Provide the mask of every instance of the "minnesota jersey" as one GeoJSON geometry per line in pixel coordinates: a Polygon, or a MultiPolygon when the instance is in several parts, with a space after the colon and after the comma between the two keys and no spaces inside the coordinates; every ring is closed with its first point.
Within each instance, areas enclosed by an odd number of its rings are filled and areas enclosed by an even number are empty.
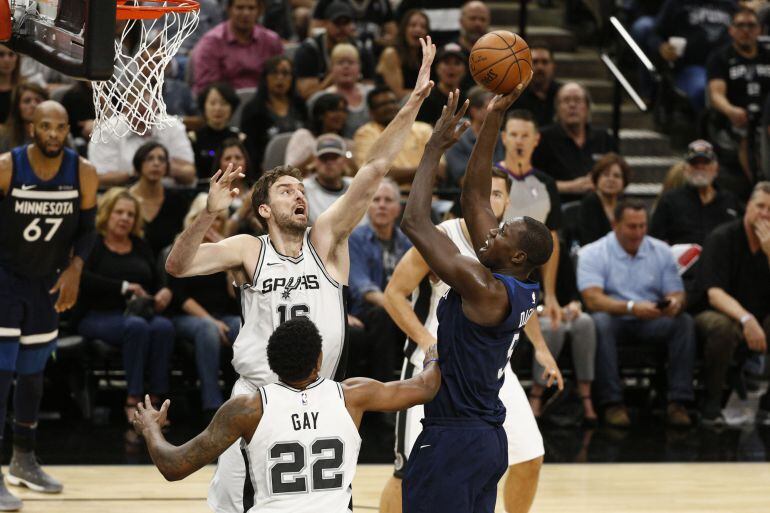
{"type": "Polygon", "coordinates": [[[255,496],[254,507],[248,511],[263,513],[273,512],[280,513],[346,513],[351,511],[352,487],[361,441],[358,431],[346,408],[341,384],[321,378],[303,390],[298,390],[279,382],[267,385],[259,389],[262,400],[263,415],[250,443],[242,442],[255,496]]]}
{"type": "Polygon", "coordinates": [[[310,242],[311,227],[304,234],[302,253],[297,257],[290,257],[278,253],[267,235],[260,236],[261,250],[252,283],[244,285],[241,289],[242,312],[244,323],[234,343],[233,367],[240,376],[259,386],[277,381],[277,377],[269,368],[266,355],[267,341],[277,326],[288,320],[301,316],[307,317],[315,323],[323,337],[323,361],[321,372],[322,377],[332,378],[343,371],[341,363],[346,337],[347,316],[344,295],[344,286],[338,283],[327,273],[322,261],[310,242]]]}
{"type": "Polygon", "coordinates": [[[437,335],[442,374],[442,384],[434,400],[425,405],[425,419],[479,419],[494,425],[502,425],[505,418],[505,409],[499,397],[499,392],[504,380],[505,371],[521,330],[535,311],[539,287],[538,283],[524,283],[509,276],[493,274],[505,285],[510,305],[510,313],[499,325],[491,327],[481,326],[466,318],[462,309],[462,297],[451,288],[438,304],[437,315],[439,325],[437,335]]]}
{"type": "Polygon", "coordinates": [[[12,176],[9,190],[0,203],[0,265],[20,275],[30,277],[44,277],[54,275],[67,264],[79,220],[80,208],[79,173],[79,156],[72,150],[64,148],[62,161],[56,176],[44,182],[35,174],[30,163],[26,145],[12,149],[12,176]]]}

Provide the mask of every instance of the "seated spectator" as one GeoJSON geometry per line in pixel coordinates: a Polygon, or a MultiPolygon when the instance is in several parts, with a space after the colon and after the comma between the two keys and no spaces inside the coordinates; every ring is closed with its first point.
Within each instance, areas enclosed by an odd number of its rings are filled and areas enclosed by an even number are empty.
{"type": "Polygon", "coordinates": [[[457,40],[460,34],[460,30],[461,8],[466,0],[403,0],[399,3],[396,13],[396,19],[402,22],[407,18],[410,11],[419,9],[424,13],[431,28],[428,32],[436,45],[441,46],[449,42],[457,40]]]}
{"type": "MultiPolygon", "coordinates": [[[[391,5],[390,0],[378,0],[362,2],[351,0],[343,0],[343,2],[355,7],[353,11],[358,39],[365,45],[373,45],[382,48],[392,45],[395,41],[398,28],[391,5]]],[[[315,4],[312,15],[313,21],[313,26],[323,27],[324,16],[325,10],[336,0],[318,0],[315,4]]]]}
{"type": "MultiPolygon", "coordinates": [[[[174,59],[186,63],[187,58],[198,42],[204,35],[212,30],[224,20],[224,12],[222,8],[222,2],[218,0],[196,0],[199,4],[199,9],[198,24],[194,31],[187,36],[182,42],[178,52],[174,59]],[[184,59],[179,58],[184,57],[184,59]]],[[[176,34],[179,26],[175,24],[167,30],[167,37],[171,37],[176,34]]]]}
{"type": "Polygon", "coordinates": [[[252,191],[249,185],[250,177],[254,175],[246,147],[239,138],[232,138],[224,140],[215,157],[215,162],[212,168],[212,175],[219,170],[226,170],[231,163],[234,169],[241,168],[241,172],[245,175],[245,179],[236,179],[235,184],[239,191],[239,196],[234,199],[229,210],[230,215],[224,230],[227,237],[241,233],[246,233],[258,236],[265,232],[261,223],[257,218],[251,204],[251,195],[252,191]]]}
{"type": "Polygon", "coordinates": [[[95,112],[91,82],[86,80],[78,80],[64,93],[61,99],[61,104],[66,110],[69,116],[70,132],[76,147],[81,154],[85,155],[87,151],[87,142],[90,138],[94,126],[95,112]]]}
{"type": "MultiPolygon", "coordinates": [[[[493,94],[480,86],[474,86],[468,93],[469,106],[467,112],[470,122],[469,128],[463,133],[458,142],[449,149],[445,155],[447,169],[445,182],[448,187],[459,188],[467,166],[471,153],[484,120],[487,106],[493,94]]],[[[493,156],[495,163],[504,159],[504,148],[499,138],[493,156]]]]}
{"type": "Polygon", "coordinates": [[[554,124],[556,96],[562,84],[555,79],[555,62],[550,48],[543,46],[535,46],[530,49],[533,68],[533,74],[531,82],[516,102],[516,108],[532,112],[538,125],[543,127],[554,124]]]}
{"type": "MultiPolygon", "coordinates": [[[[172,311],[176,314],[173,318],[174,327],[179,335],[193,341],[200,388],[202,406],[205,417],[210,418],[223,402],[222,392],[219,385],[220,353],[220,346],[231,347],[240,329],[240,312],[231,283],[234,280],[223,271],[215,274],[182,278],[169,277],[169,285],[173,293],[172,311]]],[[[221,211],[203,239],[203,243],[216,243],[225,238],[224,230],[227,219],[227,211],[221,211]]],[[[207,195],[201,193],[192,203],[184,221],[185,228],[189,226],[206,207],[207,195]]]]}
{"type": "Polygon", "coordinates": [[[581,200],[578,225],[578,241],[581,246],[589,244],[603,237],[613,229],[611,225],[617,203],[622,200],[624,191],[630,180],[631,170],[624,158],[615,153],[608,153],[598,161],[591,171],[590,176],[595,191],[590,193],[581,200]]]}
{"type": "MultiPolygon", "coordinates": [[[[178,118],[169,117],[165,126],[149,128],[144,136],[138,134],[129,129],[125,121],[116,116],[106,122],[103,128],[90,139],[88,147],[88,158],[96,167],[101,187],[126,183],[135,177],[134,172],[133,159],[139,147],[151,140],[160,143],[167,149],[169,156],[169,177],[182,186],[195,183],[196,178],[193,149],[182,122],[178,118]],[[125,133],[121,138],[116,133],[125,133]]],[[[125,111],[126,116],[136,115],[129,111],[125,111]]],[[[140,109],[147,108],[143,104],[140,109]]]]}
{"type": "Polygon", "coordinates": [[[347,104],[348,116],[343,136],[351,139],[356,130],[370,120],[366,99],[367,94],[373,89],[373,85],[360,82],[361,68],[359,55],[356,47],[348,43],[339,43],[333,50],[331,54],[331,75],[333,79],[333,84],[324,90],[316,93],[307,101],[308,105],[311,109],[317,98],[326,93],[335,93],[345,98],[347,104]]]}
{"type": "Polygon", "coordinates": [[[207,179],[211,177],[215,153],[225,139],[240,136],[240,130],[236,127],[231,126],[232,115],[239,104],[240,100],[235,92],[229,85],[222,83],[213,83],[204,88],[198,98],[199,111],[203,113],[205,125],[201,128],[189,134],[195,157],[196,172],[198,179],[207,179]]]}
{"type": "Polygon", "coordinates": [[[440,118],[442,111],[448,100],[449,93],[457,90],[461,90],[461,97],[466,95],[462,89],[463,80],[467,73],[466,58],[458,44],[454,43],[449,43],[439,50],[435,63],[435,70],[438,80],[423,104],[416,119],[432,125],[440,118]]]}
{"type": "MultiPolygon", "coordinates": [[[[470,52],[477,41],[484,35],[489,32],[491,17],[491,13],[489,7],[483,2],[479,0],[472,0],[465,3],[462,7],[460,15],[460,32],[459,36],[455,41],[461,48],[464,63],[469,62],[470,52]]],[[[474,87],[475,83],[470,73],[466,73],[462,81],[461,89],[467,92],[470,88],[474,87]]],[[[521,97],[517,101],[517,105],[521,101],[521,97]]],[[[539,121],[538,125],[542,125],[539,121]]]]}
{"type": "Polygon", "coordinates": [[[254,98],[244,105],[241,116],[241,131],[246,135],[246,143],[253,168],[249,180],[253,183],[261,174],[264,151],[270,139],[280,133],[292,132],[303,127],[307,117],[306,109],[303,101],[296,93],[291,61],[285,56],[277,56],[266,60],[258,91],[254,98]]]}
{"type": "MultiPolygon", "coordinates": [[[[756,185],[748,203],[744,217],[721,225],[706,238],[700,264],[699,279],[711,309],[696,316],[696,328],[705,342],[703,359],[706,393],[701,420],[708,425],[725,425],[725,419],[721,412],[723,401],[723,388],[728,369],[736,352],[746,352],[763,355],[767,353],[767,342],[770,331],[770,262],[770,182],[761,182],[756,185]]],[[[761,425],[770,425],[770,395],[766,391],[760,399],[756,422],[761,425]]]]}
{"type": "Polygon", "coordinates": [[[5,123],[11,110],[11,98],[14,87],[20,83],[20,66],[18,54],[4,45],[0,45],[0,123],[5,123]]]}
{"type": "Polygon", "coordinates": [[[398,100],[404,98],[410,94],[415,85],[422,60],[422,53],[420,43],[420,39],[432,33],[427,15],[422,10],[413,10],[406,13],[401,19],[395,45],[384,50],[380,56],[376,71],[381,80],[394,92],[398,100]]]}
{"type": "Polygon", "coordinates": [[[587,307],[592,313],[597,332],[596,376],[594,393],[599,405],[604,407],[604,420],[609,426],[624,427],[630,426],[630,420],[623,402],[623,392],[619,373],[618,346],[620,341],[642,344],[661,343],[666,344],[668,355],[668,397],[667,420],[673,426],[688,426],[692,423],[683,403],[693,400],[693,369],[695,357],[695,336],[693,319],[683,311],[684,301],[684,290],[671,249],[665,243],[647,236],[647,213],[643,203],[626,199],[619,203],[615,211],[613,232],[581,249],[579,255],[577,276],[578,286],[587,307]]]}
{"type": "Polygon", "coordinates": [[[35,107],[44,101],[50,99],[47,90],[34,82],[26,82],[18,85],[14,88],[11,98],[11,108],[6,121],[0,128],[0,153],[9,151],[13,148],[32,142],[31,127],[33,122],[35,107]]]}
{"type": "Polygon", "coordinates": [[[706,64],[709,54],[714,48],[718,48],[729,42],[727,30],[731,23],[731,17],[737,8],[737,2],[733,0],[667,0],[656,19],[656,32],[653,44],[657,47],[658,54],[672,68],[675,86],[684,92],[695,112],[700,112],[705,104],[705,92],[707,79],[706,64]]]}
{"type": "MultiPolygon", "coordinates": [[[[379,86],[370,92],[367,99],[372,121],[359,128],[356,132],[354,138],[354,158],[358,167],[362,167],[372,146],[388,124],[394,119],[399,110],[398,98],[389,88],[379,86]]],[[[400,153],[394,160],[388,176],[399,184],[408,186],[412,181],[426,144],[432,133],[432,127],[428,124],[417,121],[411,126],[411,134],[406,140],[400,153]]]]}
{"type": "Polygon", "coordinates": [[[227,19],[202,36],[193,49],[191,59],[193,67],[193,92],[197,95],[208,85],[214,82],[224,82],[230,84],[235,90],[253,90],[259,83],[265,61],[269,58],[283,53],[283,47],[279,35],[261,26],[257,22],[262,13],[264,5],[264,0],[227,0],[227,19]]]}
{"type": "Polygon", "coordinates": [[[770,91],[770,51],[757,43],[761,31],[757,14],[750,9],[744,7],[737,11],[733,16],[729,31],[732,41],[727,45],[714,51],[709,58],[707,65],[709,98],[711,107],[727,118],[730,128],[726,131],[736,143],[741,170],[735,170],[733,181],[738,180],[743,181],[741,189],[747,192],[759,168],[758,159],[760,144],[757,133],[761,123],[763,105],[770,91]]]}
{"type": "Polygon", "coordinates": [[[347,103],[344,97],[335,93],[325,93],[318,97],[313,105],[310,122],[308,128],[302,128],[294,132],[288,143],[286,150],[285,164],[303,170],[306,174],[309,170],[309,165],[313,162],[316,143],[316,138],[322,134],[332,133],[342,136],[346,125],[348,116],[347,103]]]}
{"type": "Polygon", "coordinates": [[[671,244],[695,244],[702,245],[707,236],[718,226],[735,219],[740,215],[741,208],[739,203],[732,193],[715,188],[714,182],[719,170],[719,164],[711,144],[704,140],[697,140],[690,143],[685,159],[684,175],[686,183],[663,194],[656,207],[650,223],[650,235],[671,244]]]}
{"type": "Polygon", "coordinates": [[[364,325],[364,339],[353,344],[353,353],[362,352],[368,356],[370,371],[364,375],[382,381],[392,381],[399,359],[404,336],[384,309],[384,291],[398,262],[412,245],[395,222],[400,214],[400,190],[392,180],[386,178],[381,183],[373,198],[368,211],[369,224],[356,228],[349,238],[350,258],[350,272],[351,314],[364,325]]]}
{"type": "Polygon", "coordinates": [[[99,236],[83,270],[80,290],[79,305],[85,314],[77,328],[81,336],[100,339],[108,344],[121,347],[127,384],[127,395],[125,410],[127,421],[131,422],[137,403],[144,400],[144,377],[146,367],[149,372],[149,392],[153,404],[160,404],[169,390],[169,367],[174,341],[174,330],[172,322],[161,315],[173,298],[170,289],[159,287],[158,267],[149,247],[142,238],[142,223],[139,211],[139,201],[123,188],[112,188],[102,197],[98,209],[96,226],[99,236]]]}
{"type": "MultiPolygon", "coordinates": [[[[308,224],[312,225],[318,217],[346,192],[352,180],[350,177],[344,176],[347,147],[344,139],[335,134],[323,134],[317,138],[314,154],[314,163],[313,168],[315,172],[303,180],[305,188],[304,194],[308,204],[308,224]]],[[[359,224],[364,224],[366,219],[362,219],[359,224]]]]}
{"type": "Polygon", "coordinates": [[[581,199],[583,195],[594,188],[588,173],[595,163],[594,157],[615,150],[613,139],[607,130],[594,127],[589,122],[592,103],[588,91],[579,84],[572,82],[561,86],[556,97],[556,123],[543,129],[540,143],[533,156],[533,164],[555,179],[563,203],[581,199]]]}
{"type": "Polygon", "coordinates": [[[163,179],[169,172],[169,156],[165,147],[157,142],[151,141],[142,145],[136,152],[133,159],[134,170],[139,179],[129,190],[133,197],[138,199],[140,206],[139,214],[142,222],[145,240],[155,257],[159,256],[161,250],[172,243],[177,234],[182,231],[182,225],[190,203],[188,191],[163,186],[163,179]]]}
{"type": "Polygon", "coordinates": [[[294,59],[295,73],[297,77],[297,90],[302,99],[308,99],[315,93],[332,85],[334,78],[329,64],[332,50],[339,43],[350,43],[358,49],[361,62],[361,67],[364,80],[370,81],[374,79],[374,58],[370,49],[364,46],[355,36],[355,13],[350,4],[336,0],[325,8],[324,17],[325,32],[309,38],[302,42],[295,54],[294,59]]]}

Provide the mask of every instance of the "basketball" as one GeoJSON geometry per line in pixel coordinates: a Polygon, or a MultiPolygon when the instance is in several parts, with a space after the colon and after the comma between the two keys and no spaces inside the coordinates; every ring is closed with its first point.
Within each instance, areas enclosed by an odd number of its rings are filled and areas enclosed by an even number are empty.
{"type": "Polygon", "coordinates": [[[507,94],[511,92],[521,83],[526,87],[531,79],[532,65],[530,50],[526,41],[521,37],[511,32],[501,30],[491,32],[481,37],[472,48],[469,60],[469,68],[472,76],[479,85],[496,94],[507,94]]]}

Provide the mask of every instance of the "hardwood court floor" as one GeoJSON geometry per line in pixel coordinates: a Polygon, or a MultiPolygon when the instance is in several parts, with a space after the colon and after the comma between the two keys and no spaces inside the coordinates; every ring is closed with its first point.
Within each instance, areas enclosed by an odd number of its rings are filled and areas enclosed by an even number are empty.
{"type": "MultiPolygon", "coordinates": [[[[533,513],[713,513],[765,513],[770,511],[770,463],[755,463],[673,464],[551,464],[544,466],[533,513]]],[[[210,511],[205,503],[206,492],[213,467],[208,467],[181,482],[167,483],[153,466],[47,466],[48,471],[65,483],[65,493],[55,496],[36,494],[23,489],[12,488],[24,501],[23,513],[69,513],[206,513],[210,511]]],[[[380,491],[391,470],[390,465],[360,465],[354,484],[355,512],[377,512],[380,491]]],[[[504,511],[499,500],[497,512],[504,511]]]]}

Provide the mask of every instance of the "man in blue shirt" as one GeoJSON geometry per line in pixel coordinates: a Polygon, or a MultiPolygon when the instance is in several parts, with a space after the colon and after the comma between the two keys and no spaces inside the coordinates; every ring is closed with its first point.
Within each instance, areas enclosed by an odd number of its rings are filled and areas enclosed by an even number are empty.
{"type": "Polygon", "coordinates": [[[351,320],[351,326],[360,329],[352,332],[352,361],[356,362],[358,353],[369,362],[368,376],[383,381],[393,381],[400,357],[400,350],[404,336],[384,309],[384,291],[397,264],[412,244],[395,223],[401,211],[399,187],[392,181],[386,178],[380,185],[368,210],[369,223],[355,229],[349,238],[350,266],[351,320]]]}
{"type": "Polygon", "coordinates": [[[690,426],[691,420],[682,402],[693,400],[692,378],[696,344],[693,319],[683,311],[684,289],[672,252],[667,244],[647,235],[647,213],[644,204],[634,200],[624,200],[618,204],[614,214],[613,231],[597,241],[584,247],[579,253],[578,272],[578,287],[589,310],[593,312],[597,335],[595,394],[599,405],[605,406],[604,418],[607,423],[616,427],[627,427],[630,422],[624,403],[618,367],[617,346],[619,340],[643,343],[653,341],[666,343],[668,350],[668,423],[677,426],[690,426]]]}

